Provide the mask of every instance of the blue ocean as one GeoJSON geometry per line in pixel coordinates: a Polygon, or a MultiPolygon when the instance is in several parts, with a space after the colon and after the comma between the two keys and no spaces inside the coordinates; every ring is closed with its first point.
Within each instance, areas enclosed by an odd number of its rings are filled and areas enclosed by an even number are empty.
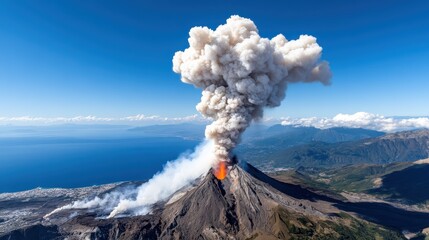
{"type": "Polygon", "coordinates": [[[17,134],[2,135],[0,139],[0,192],[12,192],[32,189],[37,187],[48,188],[56,187],[69,188],[88,186],[123,181],[146,180],[162,169],[163,165],[168,161],[176,159],[184,152],[191,151],[201,141],[188,139],[182,137],[158,136],[139,136],[143,134],[122,134],[122,129],[109,133],[101,131],[86,134],[72,134],[72,132],[63,134],[25,134],[21,136],[17,134]]]}

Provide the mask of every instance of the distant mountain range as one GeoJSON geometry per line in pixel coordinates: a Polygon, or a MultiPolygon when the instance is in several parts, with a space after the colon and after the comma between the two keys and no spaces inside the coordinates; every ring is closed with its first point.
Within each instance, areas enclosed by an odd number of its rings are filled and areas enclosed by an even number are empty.
{"type": "Polygon", "coordinates": [[[338,127],[326,129],[320,129],[312,127],[299,127],[276,124],[270,127],[258,126],[259,125],[253,126],[246,130],[243,136],[244,143],[251,142],[256,145],[270,145],[286,147],[317,141],[331,143],[349,141],[381,136],[385,134],[385,133],[377,131],[359,128],[348,128],[338,127]]]}
{"type": "MultiPolygon", "coordinates": [[[[421,130],[407,131],[389,134],[372,130],[357,128],[338,128],[320,129],[312,127],[304,127],[286,126],[278,124],[273,126],[253,125],[243,134],[242,141],[234,151],[240,159],[247,161],[264,170],[271,170],[290,167],[297,168],[301,166],[308,167],[323,167],[328,168],[353,164],[367,163],[378,164],[413,161],[429,157],[429,130],[421,130]]],[[[192,124],[178,124],[174,125],[157,125],[134,128],[127,130],[135,134],[149,136],[181,137],[187,139],[203,139],[205,126],[192,124]]]]}
{"type": "MultiPolygon", "coordinates": [[[[286,168],[290,167],[297,168],[301,166],[310,167],[323,167],[327,168],[357,163],[370,163],[379,164],[418,160],[429,156],[428,144],[429,130],[416,130],[387,134],[383,132],[358,128],[338,128],[320,129],[312,127],[285,126],[279,124],[271,126],[260,124],[254,124],[247,129],[242,136],[242,140],[235,150],[236,155],[241,159],[249,162],[263,170],[273,170],[277,168],[286,168]]],[[[205,125],[199,124],[184,123],[180,124],[143,126],[139,127],[108,125],[97,126],[85,125],[63,125],[40,127],[16,127],[11,129],[4,127],[0,129],[4,137],[0,138],[0,142],[8,142],[12,141],[9,136],[29,136],[38,137],[46,141],[46,136],[57,135],[90,139],[110,139],[156,137],[176,137],[189,140],[201,141],[204,137],[205,125]]]]}
{"type": "Polygon", "coordinates": [[[184,124],[152,125],[148,126],[136,127],[128,129],[129,133],[134,133],[140,135],[155,137],[181,137],[187,139],[204,139],[205,125],[194,124],[186,123],[182,123],[184,124]]]}
{"type": "Polygon", "coordinates": [[[266,170],[278,168],[292,167],[297,168],[301,166],[310,167],[327,167],[342,166],[350,164],[363,163],[373,163],[382,164],[396,162],[402,162],[413,161],[429,157],[429,130],[422,130],[408,131],[384,135],[383,133],[361,129],[335,129],[321,130],[315,134],[309,134],[310,128],[296,129],[296,132],[280,134],[275,136],[262,139],[245,142],[237,149],[238,156],[266,170]],[[353,139],[348,141],[344,139],[353,139]]]}
{"type": "MultiPolygon", "coordinates": [[[[276,146],[282,146],[284,147],[316,141],[329,142],[327,143],[349,141],[367,138],[381,136],[386,133],[371,130],[356,128],[341,128],[319,129],[312,127],[303,127],[285,126],[278,124],[271,126],[257,124],[249,127],[244,133],[242,139],[244,143],[250,143],[268,145],[273,144],[276,146]]],[[[182,123],[184,124],[160,125],[155,125],[130,128],[128,131],[136,134],[148,136],[157,136],[178,137],[198,139],[203,139],[204,137],[205,125],[192,124],[188,123],[182,123]]]]}

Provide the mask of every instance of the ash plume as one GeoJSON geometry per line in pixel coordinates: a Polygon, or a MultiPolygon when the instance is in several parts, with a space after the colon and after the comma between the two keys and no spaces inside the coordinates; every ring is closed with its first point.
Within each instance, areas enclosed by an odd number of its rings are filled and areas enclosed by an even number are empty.
{"type": "Polygon", "coordinates": [[[307,35],[302,35],[296,40],[287,40],[281,33],[271,39],[261,37],[255,24],[249,19],[238,16],[231,16],[224,25],[220,25],[214,30],[204,27],[195,27],[190,30],[189,47],[183,51],[176,52],[173,58],[173,71],[181,75],[181,80],[202,89],[201,102],[195,107],[202,115],[214,121],[206,127],[205,136],[215,142],[214,153],[218,161],[229,161],[231,151],[238,143],[243,132],[253,120],[261,118],[265,107],[277,107],[285,97],[285,92],[289,83],[304,82],[320,82],[326,85],[330,83],[331,74],[328,63],[320,60],[322,49],[317,43],[315,37],[307,35]]]}
{"type": "MultiPolygon", "coordinates": [[[[202,89],[201,101],[196,108],[204,116],[214,121],[206,127],[206,141],[197,148],[191,155],[182,157],[177,160],[166,165],[163,171],[135,190],[131,192],[121,194],[108,195],[106,199],[102,198],[73,203],[61,209],[101,207],[108,201],[114,202],[115,207],[106,207],[103,212],[110,210],[109,217],[128,214],[133,215],[145,214],[149,212],[152,205],[159,201],[165,200],[174,193],[207,172],[220,161],[227,161],[231,163],[230,156],[231,151],[239,141],[241,135],[251,122],[262,117],[264,107],[277,107],[285,97],[285,92],[289,83],[304,82],[320,82],[327,85],[331,77],[331,73],[327,62],[320,60],[322,49],[317,43],[314,37],[307,35],[302,35],[296,40],[289,41],[281,34],[271,39],[260,37],[256,26],[251,20],[237,16],[231,16],[224,25],[221,25],[214,31],[206,27],[195,27],[190,30],[189,47],[183,51],[176,52],[173,58],[173,71],[181,74],[181,80],[202,89]]],[[[48,217],[61,208],[48,215],[48,217]]]]}

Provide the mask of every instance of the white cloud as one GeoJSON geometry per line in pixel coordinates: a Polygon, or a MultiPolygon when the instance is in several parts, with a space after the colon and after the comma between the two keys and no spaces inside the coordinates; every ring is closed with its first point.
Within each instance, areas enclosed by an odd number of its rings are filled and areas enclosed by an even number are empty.
{"type": "Polygon", "coordinates": [[[20,117],[0,117],[0,123],[12,123],[29,122],[50,123],[58,123],[62,122],[63,123],[84,122],[107,122],[115,120],[112,118],[106,118],[91,116],[87,116],[65,117],[38,117],[22,116],[20,117]]]}
{"type": "Polygon", "coordinates": [[[363,112],[359,112],[352,114],[339,114],[332,118],[318,118],[314,117],[306,118],[284,118],[281,123],[282,125],[305,126],[309,127],[310,126],[323,129],[334,127],[339,127],[362,128],[388,132],[392,132],[420,128],[429,128],[429,118],[427,117],[405,118],[401,119],[390,117],[386,117],[381,115],[363,112]]]}
{"type": "Polygon", "coordinates": [[[137,115],[131,116],[120,118],[120,120],[135,121],[139,121],[154,120],[158,120],[162,117],[155,115],[148,116],[143,114],[139,114],[137,115]]]}
{"type": "Polygon", "coordinates": [[[75,123],[111,123],[124,124],[131,123],[129,124],[160,123],[171,123],[194,122],[203,122],[208,121],[197,114],[188,116],[180,117],[163,117],[155,115],[149,115],[139,114],[131,116],[111,118],[107,117],[86,116],[66,117],[33,117],[29,116],[13,117],[0,117],[0,124],[16,124],[20,125],[31,124],[52,124],[75,123]]]}
{"type": "Polygon", "coordinates": [[[119,119],[119,120],[130,121],[152,121],[171,122],[191,122],[198,121],[198,122],[202,121],[206,121],[205,119],[200,116],[196,114],[188,116],[182,117],[163,117],[155,115],[152,115],[148,116],[143,114],[139,114],[137,115],[120,118],[119,119]]]}
{"type": "MultiPolygon", "coordinates": [[[[353,114],[338,114],[332,118],[321,117],[293,118],[289,117],[280,119],[276,118],[267,118],[261,119],[261,122],[267,124],[274,124],[279,122],[283,125],[304,126],[310,126],[322,129],[337,127],[363,128],[381,131],[390,132],[420,128],[429,128],[429,117],[417,117],[401,118],[387,117],[377,114],[362,112],[358,112],[353,114]]],[[[29,116],[13,117],[0,117],[0,125],[10,124],[13,125],[30,125],[59,124],[69,123],[82,124],[100,124],[104,123],[117,124],[168,124],[193,122],[205,123],[209,121],[197,114],[183,117],[164,117],[156,115],[149,115],[139,114],[125,117],[100,117],[92,116],[60,117],[33,117],[29,116]]]]}

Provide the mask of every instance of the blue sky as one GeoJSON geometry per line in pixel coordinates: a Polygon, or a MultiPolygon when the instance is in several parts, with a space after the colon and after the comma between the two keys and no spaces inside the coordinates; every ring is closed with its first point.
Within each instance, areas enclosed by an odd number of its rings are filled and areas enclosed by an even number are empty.
{"type": "Polygon", "coordinates": [[[213,28],[223,23],[230,15],[235,14],[250,18],[257,24],[261,36],[272,38],[280,32],[290,39],[295,39],[301,34],[310,34],[316,36],[320,45],[324,48],[323,58],[329,61],[334,75],[331,86],[325,87],[319,84],[299,84],[290,86],[286,98],[281,107],[267,111],[267,116],[280,117],[332,116],[338,113],[351,113],[362,111],[391,116],[419,116],[428,115],[429,93],[429,1],[240,1],[234,0],[220,1],[24,1],[5,0],[0,3],[0,117],[33,116],[53,117],[62,116],[66,117],[94,115],[101,117],[116,117],[144,114],[172,117],[196,114],[195,106],[200,98],[200,90],[181,82],[179,75],[173,73],[171,61],[175,51],[186,49],[189,29],[194,26],[206,26],[213,28]]]}

